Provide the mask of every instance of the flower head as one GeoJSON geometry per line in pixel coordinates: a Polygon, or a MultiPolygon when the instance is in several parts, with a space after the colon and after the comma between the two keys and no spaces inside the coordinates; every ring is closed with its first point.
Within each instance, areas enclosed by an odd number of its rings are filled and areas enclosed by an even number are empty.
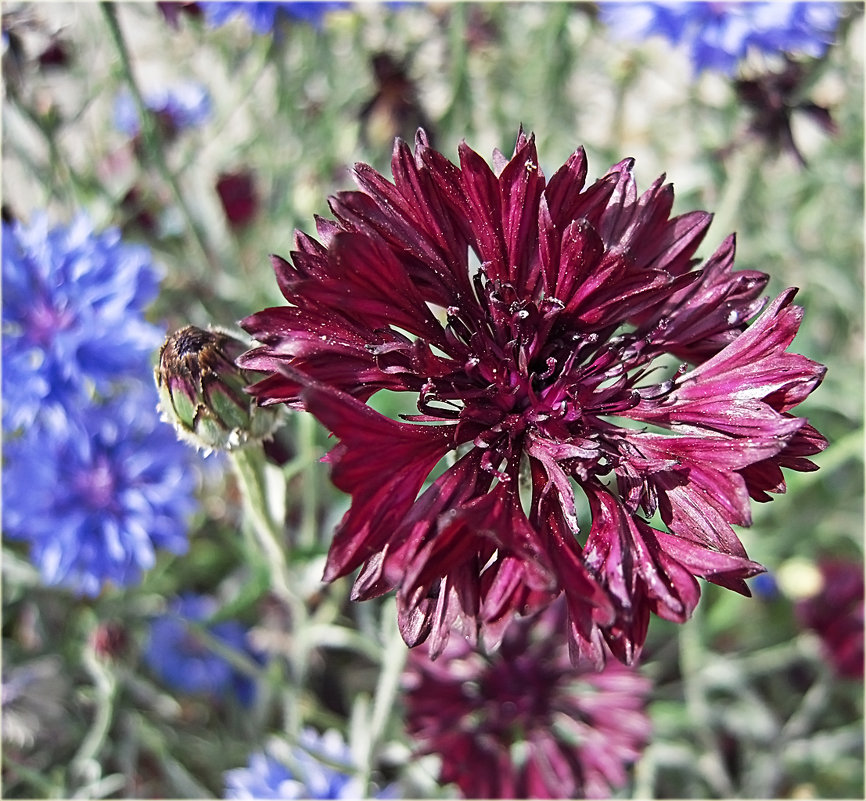
{"type": "Polygon", "coordinates": [[[187,593],[173,600],[165,614],[153,620],[144,656],[147,663],[157,676],[170,687],[188,693],[200,693],[217,696],[233,692],[243,704],[252,703],[255,686],[251,678],[237,669],[221,654],[216,652],[189,623],[204,624],[207,634],[226,646],[253,660],[260,658],[251,649],[247,641],[247,630],[239,621],[229,620],[213,623],[207,622],[218,610],[217,600],[212,597],[187,593]]]}
{"type": "Polygon", "coordinates": [[[234,361],[247,348],[241,341],[223,331],[208,331],[192,326],[186,326],[168,337],[160,351],[155,377],[160,396],[160,406],[164,419],[174,425],[180,437],[203,449],[233,449],[269,436],[280,421],[273,409],[260,408],[244,389],[252,378],[248,373],[235,365],[234,361]]]}
{"type": "MultiPolygon", "coordinates": [[[[162,87],[145,95],[144,102],[147,108],[155,114],[163,132],[168,138],[172,138],[182,131],[200,126],[211,117],[211,98],[207,89],[201,84],[190,81],[184,81],[168,87],[162,87]]],[[[114,111],[114,122],[117,129],[131,138],[138,136],[141,131],[141,122],[136,104],[130,92],[124,91],[116,97],[114,111]]]]}
{"type": "Polygon", "coordinates": [[[232,172],[221,173],[218,177],[215,188],[227,221],[232,229],[239,230],[249,224],[255,217],[259,209],[260,202],[253,174],[245,169],[232,172]]]}
{"type": "Polygon", "coordinates": [[[323,16],[330,11],[346,8],[350,3],[325,0],[313,2],[239,2],[235,0],[224,0],[219,2],[203,2],[198,4],[203,8],[208,23],[215,28],[224,24],[232,17],[239,14],[245,16],[253,30],[260,35],[273,32],[278,22],[284,15],[316,26],[321,23],[323,16]]]}
{"type": "Polygon", "coordinates": [[[638,758],[650,734],[650,721],[643,710],[651,683],[631,669],[612,662],[600,673],[588,664],[573,667],[564,631],[565,607],[561,600],[544,612],[537,621],[523,620],[509,628],[498,652],[490,656],[473,649],[465,640],[453,638],[437,663],[430,660],[423,646],[412,653],[405,673],[407,729],[419,753],[441,756],[440,783],[456,783],[465,798],[603,798],[627,782],[626,767],[638,758]]]}
{"type": "Polygon", "coordinates": [[[39,412],[47,407],[72,411],[89,401],[92,389],[104,394],[118,378],[147,375],[151,352],[160,344],[161,331],[144,319],[144,309],[156,295],[160,278],[147,247],[125,244],[115,228],[97,234],[86,216],[80,214],[70,226],[49,227],[46,216],[37,214],[29,226],[19,223],[3,224],[2,253],[3,359],[3,429],[12,430],[31,425],[39,412]]]}
{"type": "Polygon", "coordinates": [[[194,508],[194,479],[189,467],[186,450],[155,414],[156,394],[152,387],[126,392],[106,403],[91,403],[53,426],[38,425],[4,443],[3,495],[3,524],[6,537],[30,542],[30,557],[47,584],[65,586],[82,595],[97,595],[107,581],[123,587],[137,582],[142,571],[153,566],[158,548],[181,554],[187,547],[187,518],[194,508]]]}
{"type": "Polygon", "coordinates": [[[361,568],[352,597],[364,600],[397,587],[401,632],[410,646],[432,637],[431,654],[441,653],[453,625],[494,645],[512,616],[538,610],[565,593],[574,652],[603,661],[602,638],[622,661],[632,661],[642,647],[651,612],[680,623],[689,617],[700,595],[696,575],[748,595],[745,579],[764,569],[749,559],[731,526],[750,523],[749,495],[761,501],[785,487],[780,468],[815,469],[805,457],[824,447],[823,437],[790,411],[820,383],[825,368],[787,350],[803,315],[790,288],[761,311],[766,274],[733,270],[734,238],[730,236],[698,271],[694,256],[711,220],[700,210],[670,218],[674,190],[660,178],[638,196],[629,158],[587,187],[585,154],[580,149],[547,181],[540,168],[533,138],[520,132],[511,160],[495,153],[496,172],[463,143],[457,166],[430,147],[422,130],[414,154],[399,140],[392,159],[393,184],[363,163],[354,168],[361,191],[340,193],[330,201],[336,222],[317,221],[321,243],[298,232],[291,262],[273,257],[279,287],[290,305],[263,310],[241,323],[262,345],[238,360],[243,366],[271,374],[250,389],[265,404],[281,402],[310,411],[341,440],[329,456],[334,484],[352,496],[352,504],[335,533],[324,576],[327,581],[361,568]],[[419,412],[398,423],[363,403],[380,390],[411,393],[419,412]],[[590,515],[580,521],[575,490],[584,496],[590,515]],[[649,523],[657,511],[663,525],[649,523]]]}
{"type": "Polygon", "coordinates": [[[792,120],[795,111],[807,115],[828,133],[835,134],[838,129],[829,109],[802,97],[806,74],[800,63],[787,59],[784,68],[778,72],[767,72],[754,78],[737,80],[734,85],[739,98],[752,114],[747,134],[763,139],[771,152],[787,151],[793,155],[802,167],[806,162],[794,139],[792,120]]]}
{"type": "Polygon", "coordinates": [[[641,39],[656,34],[688,47],[695,73],[716,69],[730,75],[752,49],[769,54],[789,53],[820,57],[832,42],[839,15],[837,4],[826,2],[612,2],[600,4],[601,20],[618,36],[630,39],[641,39]]]}
{"type": "Polygon", "coordinates": [[[278,748],[286,744],[274,742],[268,752],[251,754],[247,767],[230,770],[225,773],[226,799],[356,799],[361,797],[362,790],[359,780],[352,775],[354,769],[350,749],[338,732],[332,729],[320,735],[314,729],[306,728],[300,732],[298,746],[278,748]]]}
{"type": "Polygon", "coordinates": [[[801,625],[816,632],[821,639],[824,650],[839,675],[849,678],[862,680],[864,673],[864,573],[862,561],[848,561],[840,559],[824,559],[819,564],[821,585],[818,591],[797,603],[796,614],[801,625]]]}

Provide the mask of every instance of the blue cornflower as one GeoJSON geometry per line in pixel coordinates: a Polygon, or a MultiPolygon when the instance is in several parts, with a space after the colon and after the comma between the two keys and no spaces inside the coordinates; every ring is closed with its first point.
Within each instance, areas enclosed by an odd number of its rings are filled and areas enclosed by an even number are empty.
{"type": "Polygon", "coordinates": [[[351,751],[338,732],[330,729],[321,735],[311,728],[301,730],[297,747],[285,749],[286,753],[278,755],[274,752],[284,743],[274,742],[268,752],[251,753],[247,767],[227,771],[224,775],[226,787],[225,798],[232,799],[356,799],[361,797],[363,788],[353,774],[351,751]]]}
{"type": "Polygon", "coordinates": [[[773,574],[768,572],[754,577],[750,585],[756,596],[764,600],[773,600],[779,597],[780,593],[777,581],[773,574]]]}
{"type": "Polygon", "coordinates": [[[351,3],[334,1],[312,2],[248,2],[229,0],[224,2],[203,2],[199,4],[204,10],[207,21],[212,27],[218,27],[225,24],[228,20],[237,14],[243,14],[256,34],[265,34],[273,32],[279,18],[284,15],[297,19],[317,27],[327,12],[349,7],[351,3]]]}
{"type": "MultiPolygon", "coordinates": [[[[164,133],[170,137],[184,130],[200,126],[210,118],[212,110],[212,103],[210,93],[202,84],[190,81],[183,81],[167,87],[161,87],[145,94],[143,100],[148,109],[154,113],[163,127],[164,133]]],[[[130,92],[126,89],[116,97],[114,108],[114,124],[119,131],[132,138],[140,133],[141,123],[137,106],[130,92]]]]}
{"type": "Polygon", "coordinates": [[[731,75],[751,49],[768,54],[788,53],[820,57],[832,42],[839,16],[837,3],[812,2],[612,2],[600,4],[601,19],[619,38],[640,39],[656,34],[688,47],[695,72],[714,69],[731,75]]]}
{"type": "Polygon", "coordinates": [[[214,597],[186,593],[173,600],[165,614],[153,620],[144,656],[149,667],[167,685],[184,693],[200,693],[217,696],[232,692],[244,706],[250,704],[254,698],[255,686],[251,678],[237,669],[223,656],[208,646],[188,622],[192,621],[205,624],[209,634],[226,646],[255,661],[261,661],[261,657],[248,646],[246,628],[238,621],[228,620],[210,624],[206,622],[220,610],[214,597]]]}
{"type": "Polygon", "coordinates": [[[141,572],[153,566],[158,548],[181,554],[187,547],[187,517],[193,509],[194,476],[189,468],[188,451],[176,438],[172,429],[160,421],[156,411],[157,395],[153,384],[141,382],[105,403],[89,403],[67,417],[58,417],[54,426],[36,425],[4,442],[3,525],[5,536],[30,543],[30,557],[47,585],[64,585],[80,595],[97,595],[107,581],[123,587],[138,582],[141,572]]]}
{"type": "Polygon", "coordinates": [[[29,226],[19,222],[2,225],[2,278],[3,428],[8,431],[31,425],[40,411],[74,410],[90,401],[92,389],[104,394],[118,378],[150,375],[150,356],[161,342],[162,332],[144,319],[143,310],[157,294],[160,277],[147,247],[123,243],[116,228],[96,233],[91,221],[82,213],[68,226],[49,227],[45,214],[37,213],[29,226]]]}

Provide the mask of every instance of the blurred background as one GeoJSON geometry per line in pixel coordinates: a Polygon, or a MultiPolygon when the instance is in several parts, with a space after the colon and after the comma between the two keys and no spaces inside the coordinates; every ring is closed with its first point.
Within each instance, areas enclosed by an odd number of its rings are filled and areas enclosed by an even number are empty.
{"type": "MultiPolygon", "coordinates": [[[[604,3],[289,3],[257,9],[208,9],[206,3],[5,3],[3,7],[2,195],[4,228],[3,794],[7,797],[223,797],[232,785],[225,772],[246,766],[255,751],[282,753],[308,730],[338,732],[362,785],[329,787],[320,792],[455,798],[456,787],[438,784],[435,757],[415,759],[405,729],[399,676],[406,649],[394,634],[392,600],[350,604],[350,580],[319,583],[330,532],[348,506],[319,460],[329,447],[326,434],[306,415],[288,415],[257,475],[270,520],[285,521],[284,565],[292,602],[274,595],[273,558],[262,549],[236,467],[225,456],[154,444],[171,429],[159,421],[139,435],[152,470],[170,456],[181,478],[162,475],[159,496],[179,522],[137,570],[92,588],[93,569],[63,573],[48,543],[54,514],[79,548],[83,523],[71,522],[75,508],[38,495],[40,480],[71,487],[62,469],[74,461],[56,428],[34,444],[27,433],[41,412],[17,395],[12,302],[27,305],[7,266],[11,226],[30,227],[32,252],[47,248],[35,224],[66,228],[84,212],[97,252],[145,260],[159,288],[128,307],[157,339],[136,341],[149,364],[123,373],[124,394],[137,384],[157,402],[150,372],[162,335],[185,325],[235,327],[238,319],[282,301],[267,257],[290,252],[296,227],[314,234],[314,215],[328,216],[327,196],[353,186],[348,169],[359,160],[387,173],[394,136],[412,140],[419,125],[450,160],[463,139],[479,153],[512,152],[519,125],[535,133],[542,169],[548,177],[581,144],[587,150],[590,181],[629,155],[641,190],[663,172],[676,188],[674,214],[700,208],[716,214],[700,257],[737,231],[737,267],[770,273],[769,296],[794,285],[807,315],[792,349],[829,366],[826,380],[799,410],[830,440],[817,472],[787,474],[787,494],[755,507],[753,528],[738,532],[752,558],[768,567],[748,599],[706,584],[694,621],[680,627],[653,618],[640,672],[654,682],[647,706],[654,734],[617,797],[863,797],[862,575],[863,571],[863,5],[831,4],[838,15],[830,46],[814,57],[751,52],[731,70],[699,68],[688,50],[648,31],[632,36],[606,16],[604,3]],[[115,228],[122,242],[97,238],[115,228]]],[[[70,235],[51,252],[79,252],[70,235]]]]}

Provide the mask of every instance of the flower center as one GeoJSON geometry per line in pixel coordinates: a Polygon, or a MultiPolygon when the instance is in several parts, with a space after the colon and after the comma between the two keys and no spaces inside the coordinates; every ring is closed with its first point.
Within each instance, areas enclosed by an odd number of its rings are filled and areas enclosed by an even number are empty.
{"type": "Polygon", "coordinates": [[[523,739],[528,731],[545,726],[551,710],[551,699],[555,692],[559,678],[558,674],[532,656],[523,654],[507,660],[496,660],[490,667],[479,687],[480,694],[484,700],[488,726],[513,741],[523,739]]]}
{"type": "Polygon", "coordinates": [[[75,321],[74,315],[68,310],[55,308],[41,299],[34,304],[27,316],[27,332],[34,343],[44,348],[49,346],[58,332],[69,328],[75,321]]]}
{"type": "Polygon", "coordinates": [[[99,510],[109,508],[114,501],[116,493],[116,480],[111,468],[106,460],[100,459],[93,467],[80,474],[77,479],[77,487],[86,502],[91,508],[99,510]]]}
{"type": "Polygon", "coordinates": [[[448,339],[454,346],[454,356],[465,362],[459,371],[444,378],[431,379],[422,387],[419,408],[422,412],[459,420],[458,440],[486,450],[481,466],[504,481],[517,476],[527,434],[537,440],[583,442],[587,447],[580,458],[587,462],[578,473],[608,469],[604,456],[616,447],[600,448],[595,443],[616,427],[600,419],[604,416],[622,414],[641,400],[635,385],[643,374],[632,369],[641,363],[641,341],[629,334],[613,336],[613,330],[585,331],[565,314],[563,303],[553,296],[530,301],[519,297],[511,284],[476,279],[475,287],[483,315],[475,315],[455,306],[448,309],[448,339]]]}

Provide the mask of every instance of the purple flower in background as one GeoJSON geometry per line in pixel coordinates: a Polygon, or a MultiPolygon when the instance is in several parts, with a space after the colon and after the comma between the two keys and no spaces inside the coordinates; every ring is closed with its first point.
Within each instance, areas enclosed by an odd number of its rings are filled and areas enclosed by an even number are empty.
{"type": "Polygon", "coordinates": [[[299,20],[315,26],[320,24],[325,14],[331,11],[347,8],[352,4],[345,2],[330,2],[323,0],[320,2],[203,2],[198,4],[203,8],[208,23],[214,27],[223,25],[236,15],[244,15],[256,34],[265,34],[273,32],[280,18],[285,16],[299,20]]]}
{"type": "Polygon", "coordinates": [[[604,798],[627,783],[627,766],[637,760],[650,735],[650,721],[643,709],[652,684],[634,670],[612,662],[600,673],[591,664],[572,665],[565,631],[566,605],[560,600],[534,620],[524,619],[510,626],[498,652],[489,656],[472,649],[463,638],[453,638],[438,661],[432,662],[423,647],[411,652],[404,677],[407,728],[419,754],[435,754],[441,757],[440,784],[456,783],[465,798],[604,798]]]}
{"type": "MultiPolygon", "coordinates": [[[[201,126],[210,118],[212,110],[211,97],[207,89],[201,84],[189,80],[166,87],[159,88],[144,95],[144,102],[148,109],[155,114],[164,133],[168,138],[172,138],[184,130],[201,126]]],[[[114,121],[116,129],[131,138],[137,137],[141,131],[141,122],[136,104],[130,92],[125,90],[116,97],[114,108],[114,121]]]]}
{"type": "Polygon", "coordinates": [[[31,425],[40,412],[72,410],[90,402],[92,388],[104,394],[118,378],[150,375],[150,355],[161,342],[162,332],[144,319],[143,311],[157,294],[160,277],[147,247],[125,244],[116,228],[97,233],[88,217],[80,215],[68,226],[49,227],[45,214],[36,214],[29,226],[21,223],[3,224],[2,252],[3,378],[3,428],[8,431],[31,425]]]}
{"type": "Polygon", "coordinates": [[[241,323],[262,344],[239,359],[243,367],[271,374],[250,390],[265,405],[281,402],[313,413],[340,441],[328,456],[334,483],[353,498],[331,544],[324,577],[331,581],[360,567],[352,598],[364,600],[396,588],[401,633],[411,647],[431,637],[431,656],[442,652],[454,625],[494,646],[511,618],[542,609],[563,593],[567,597],[573,652],[603,663],[603,640],[621,661],[634,662],[645,639],[651,612],[678,623],[689,618],[700,596],[698,577],[748,595],[745,579],[764,570],[748,557],[732,526],[751,524],[750,497],[763,501],[785,488],[781,468],[815,470],[807,457],[825,447],[824,437],[791,412],[821,382],[825,369],[788,349],[803,317],[790,288],[768,304],[760,296],[769,276],[753,270],[734,271],[734,238],[730,235],[698,271],[695,256],[712,216],[699,210],[672,217],[673,187],[661,177],[639,196],[628,158],[588,187],[585,154],[581,148],[547,181],[540,168],[533,137],[520,132],[512,159],[494,153],[495,171],[464,143],[458,167],[432,148],[419,130],[414,154],[398,139],[392,157],[393,184],[364,163],[354,166],[360,191],[338,193],[330,202],[336,221],[317,220],[321,243],[299,231],[291,263],[274,256],[278,284],[289,305],[262,310],[241,323]],[[390,420],[364,403],[379,390],[411,393],[420,414],[390,420]],[[579,520],[576,489],[586,498],[587,520],[579,520]],[[657,511],[663,527],[649,523],[657,511]]]}
{"type": "Polygon", "coordinates": [[[36,425],[4,442],[3,499],[3,528],[6,537],[29,542],[31,559],[48,585],[61,585],[80,595],[97,595],[107,581],[122,587],[138,582],[141,572],[153,566],[159,548],[180,554],[187,549],[187,518],[194,508],[194,479],[189,467],[187,448],[176,440],[173,430],[157,418],[155,389],[147,383],[101,404],[91,403],[50,426],[36,425]]]}
{"type": "Polygon", "coordinates": [[[247,767],[230,770],[225,773],[225,799],[298,799],[306,796],[302,783],[294,779],[288,767],[271,755],[264,753],[255,753],[250,755],[247,767]]]}
{"type": "Polygon", "coordinates": [[[219,610],[216,598],[186,593],[173,600],[165,614],[153,620],[144,656],[149,667],[167,686],[185,693],[221,696],[228,692],[233,693],[243,705],[248,705],[253,702],[255,687],[253,679],[239,670],[207,643],[189,622],[202,623],[208,634],[227,647],[254,661],[260,661],[259,655],[253,651],[248,643],[247,628],[234,619],[212,623],[208,622],[219,610]]]}
{"type": "Polygon", "coordinates": [[[185,0],[180,2],[175,2],[170,0],[164,2],[158,1],[156,4],[160,12],[171,27],[177,29],[180,27],[180,18],[182,14],[196,19],[202,17],[202,12],[199,3],[185,0]]]}
{"type": "Polygon", "coordinates": [[[250,756],[248,766],[228,771],[224,774],[226,789],[224,797],[230,799],[357,799],[362,797],[363,789],[360,782],[354,775],[353,761],[349,747],[338,732],[331,729],[320,735],[314,729],[306,728],[300,732],[298,745],[294,747],[285,746],[280,759],[275,752],[284,743],[274,744],[266,753],[255,753],[250,756]]]}
{"type": "Polygon", "coordinates": [[[659,34],[674,43],[687,47],[696,73],[710,69],[732,74],[751,49],[768,54],[801,54],[814,57],[820,57],[833,41],[840,10],[835,2],[612,2],[600,4],[600,18],[618,38],[636,40],[659,34]]]}
{"type": "Polygon", "coordinates": [[[801,625],[816,632],[821,639],[825,654],[839,675],[847,678],[863,680],[864,672],[864,568],[862,560],[824,559],[818,565],[823,583],[818,592],[811,596],[798,602],[796,609],[797,618],[801,625]]]}

